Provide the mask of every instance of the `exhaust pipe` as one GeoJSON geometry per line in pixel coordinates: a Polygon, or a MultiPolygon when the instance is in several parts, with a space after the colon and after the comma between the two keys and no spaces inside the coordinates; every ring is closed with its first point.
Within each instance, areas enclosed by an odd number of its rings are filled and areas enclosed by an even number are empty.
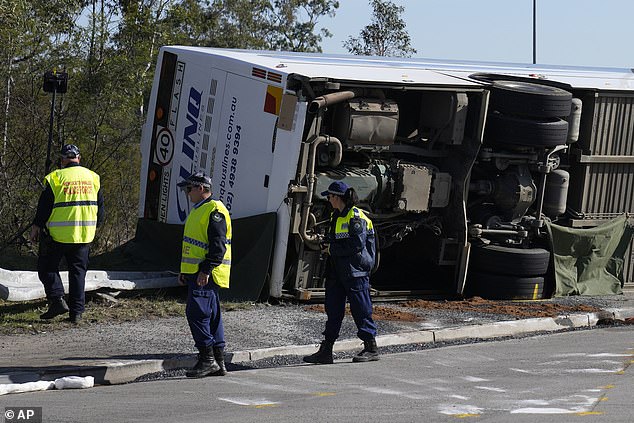
{"type": "Polygon", "coordinates": [[[343,102],[349,100],[353,98],[357,95],[355,91],[342,91],[323,95],[316,98],[309,104],[308,111],[313,114],[318,112],[321,108],[343,102]]]}
{"type": "MultiPolygon", "coordinates": [[[[310,210],[312,206],[312,199],[314,192],[316,179],[315,172],[315,168],[317,148],[321,143],[334,143],[339,154],[332,161],[334,166],[338,165],[341,159],[341,153],[343,149],[341,143],[337,138],[330,136],[316,136],[310,144],[308,168],[306,177],[307,179],[307,190],[303,205],[299,231],[300,235],[309,248],[316,250],[320,249],[319,242],[319,237],[316,233],[308,234],[308,223],[311,218],[310,210]]],[[[314,222],[314,215],[312,219],[314,222]]]]}

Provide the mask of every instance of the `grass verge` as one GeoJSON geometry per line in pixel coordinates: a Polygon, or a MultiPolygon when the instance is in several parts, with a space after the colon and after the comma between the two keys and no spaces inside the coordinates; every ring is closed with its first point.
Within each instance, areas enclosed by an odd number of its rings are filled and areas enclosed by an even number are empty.
{"type": "MultiPolygon", "coordinates": [[[[173,317],[185,317],[186,289],[181,287],[167,289],[140,291],[122,291],[117,297],[97,291],[86,292],[86,309],[83,315],[83,319],[79,326],[94,324],[116,324],[143,320],[173,317]]],[[[47,310],[47,304],[45,300],[38,300],[19,302],[11,302],[0,299],[0,335],[48,332],[77,327],[63,320],[69,315],[63,315],[49,321],[40,320],[39,316],[47,310]]],[[[224,311],[247,309],[254,305],[250,303],[222,302],[221,306],[224,311]]]]}

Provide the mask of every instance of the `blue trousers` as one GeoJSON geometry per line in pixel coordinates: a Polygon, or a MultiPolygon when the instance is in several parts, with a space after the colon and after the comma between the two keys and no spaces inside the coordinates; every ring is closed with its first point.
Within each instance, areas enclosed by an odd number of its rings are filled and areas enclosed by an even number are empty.
{"type": "Polygon", "coordinates": [[[329,279],[326,281],[325,300],[325,308],[327,316],[327,320],[325,329],[323,333],[325,340],[333,342],[338,338],[345,312],[346,298],[350,304],[350,310],[358,330],[357,336],[364,341],[368,341],[376,337],[377,332],[376,325],[372,318],[372,306],[370,294],[369,276],[364,277],[350,278],[342,281],[337,279],[329,279]]]}
{"type": "Polygon", "coordinates": [[[62,258],[65,258],[67,264],[69,281],[69,289],[68,304],[71,315],[76,315],[84,312],[85,304],[85,277],[87,270],[89,258],[89,244],[76,244],[58,243],[49,238],[40,240],[40,252],[37,263],[38,275],[40,280],[44,286],[47,299],[62,298],[64,295],[64,289],[59,272],[59,266],[62,258]]]}
{"type": "Polygon", "coordinates": [[[207,285],[200,287],[196,284],[197,274],[187,274],[185,277],[188,288],[188,295],[186,307],[186,316],[196,347],[201,348],[212,346],[221,348],[225,347],[224,331],[218,293],[219,286],[210,278],[207,285]]]}

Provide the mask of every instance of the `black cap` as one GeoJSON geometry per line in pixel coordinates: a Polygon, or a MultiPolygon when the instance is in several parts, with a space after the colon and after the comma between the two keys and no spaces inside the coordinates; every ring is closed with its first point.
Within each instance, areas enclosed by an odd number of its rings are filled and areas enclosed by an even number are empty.
{"type": "Polygon", "coordinates": [[[60,154],[62,158],[73,159],[71,158],[76,158],[80,156],[80,152],[78,147],[76,145],[72,144],[65,144],[61,149],[60,154]]]}
{"type": "Polygon", "coordinates": [[[199,171],[192,174],[177,184],[178,187],[193,186],[201,186],[211,188],[212,184],[211,178],[201,171],[199,171]]]}
{"type": "Polygon", "coordinates": [[[346,192],[349,188],[349,187],[345,182],[341,181],[334,181],[329,185],[328,190],[321,192],[321,196],[326,196],[329,194],[331,194],[339,196],[344,197],[346,192]]]}

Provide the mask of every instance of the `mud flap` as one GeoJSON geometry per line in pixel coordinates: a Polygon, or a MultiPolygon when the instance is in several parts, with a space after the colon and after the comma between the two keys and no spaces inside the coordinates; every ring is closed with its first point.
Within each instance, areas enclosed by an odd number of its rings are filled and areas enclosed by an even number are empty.
{"type": "Polygon", "coordinates": [[[232,220],[232,250],[233,260],[231,270],[230,289],[220,289],[219,294],[222,301],[256,301],[260,296],[262,290],[269,278],[269,269],[274,243],[276,221],[277,217],[276,213],[266,213],[260,215],[232,220]]]}
{"type": "MultiPolygon", "coordinates": [[[[275,212],[232,220],[232,262],[230,284],[230,289],[220,289],[219,293],[221,300],[246,301],[254,301],[259,299],[262,289],[269,278],[269,267],[272,255],[277,217],[275,212]]],[[[134,241],[125,246],[126,255],[133,258],[133,265],[129,265],[128,269],[132,268],[145,271],[158,270],[162,271],[169,270],[178,273],[180,269],[181,248],[183,225],[167,224],[145,219],[139,219],[137,226],[137,233],[134,241]]]]}

